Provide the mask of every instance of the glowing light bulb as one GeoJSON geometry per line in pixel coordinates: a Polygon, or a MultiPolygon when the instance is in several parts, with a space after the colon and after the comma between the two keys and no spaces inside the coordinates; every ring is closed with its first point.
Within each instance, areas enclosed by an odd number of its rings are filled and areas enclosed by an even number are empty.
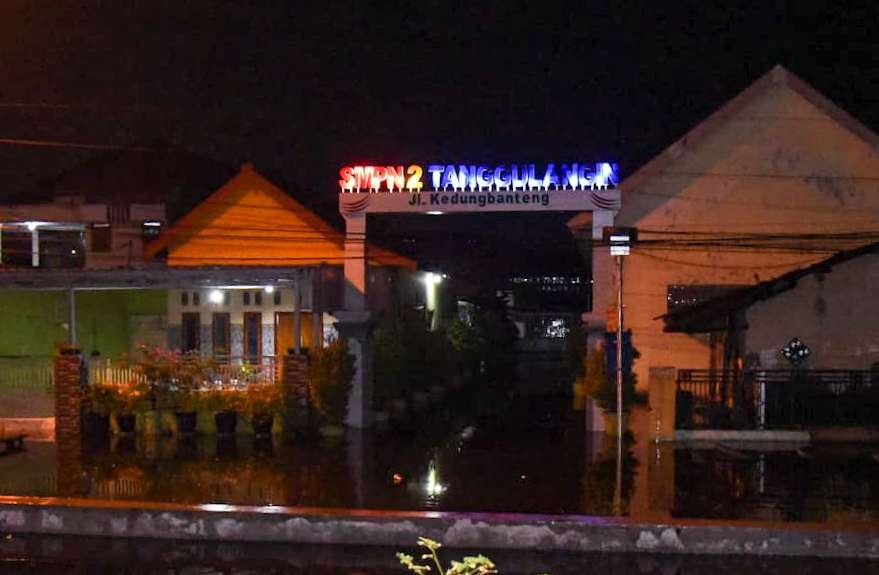
{"type": "Polygon", "coordinates": [[[222,303],[224,298],[222,290],[212,290],[209,295],[209,299],[211,303],[218,304],[222,303]]]}

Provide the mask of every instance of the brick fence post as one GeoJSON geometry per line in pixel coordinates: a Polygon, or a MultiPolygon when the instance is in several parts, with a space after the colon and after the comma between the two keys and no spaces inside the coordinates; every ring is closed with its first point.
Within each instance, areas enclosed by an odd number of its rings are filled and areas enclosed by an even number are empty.
{"type": "Polygon", "coordinates": [[[57,468],[57,487],[59,496],[72,496],[81,495],[82,471],[82,429],[81,422],[82,392],[81,381],[82,375],[80,350],[73,348],[67,348],[54,357],[55,434],[57,454],[56,460],[57,468]]]}
{"type": "Polygon", "coordinates": [[[289,354],[283,357],[283,370],[282,383],[286,405],[286,428],[291,429],[303,429],[309,424],[310,403],[309,401],[306,374],[307,364],[307,356],[303,355],[289,354]]]}

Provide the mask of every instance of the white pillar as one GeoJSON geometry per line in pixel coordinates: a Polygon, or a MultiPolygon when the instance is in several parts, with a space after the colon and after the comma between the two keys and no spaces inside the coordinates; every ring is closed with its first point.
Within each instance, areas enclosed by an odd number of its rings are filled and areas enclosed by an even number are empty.
{"type": "Polygon", "coordinates": [[[350,311],[344,310],[335,312],[340,338],[346,342],[349,352],[355,357],[355,373],[349,398],[346,425],[356,428],[370,427],[372,420],[373,386],[372,378],[371,359],[368,337],[370,312],[366,311],[350,311]]]}
{"type": "Polygon", "coordinates": [[[68,342],[72,347],[76,345],[77,341],[76,336],[76,317],[75,294],[75,290],[71,287],[68,291],[68,319],[69,329],[68,342]]]}
{"type": "Polygon", "coordinates": [[[39,250],[39,234],[38,229],[31,230],[31,247],[32,263],[32,267],[39,267],[40,263],[39,250]]]}
{"type": "Polygon", "coordinates": [[[346,230],[344,248],[344,273],[345,277],[344,296],[344,306],[346,310],[353,311],[366,310],[367,263],[366,244],[366,214],[360,213],[345,216],[346,230]]]}
{"type": "Polygon", "coordinates": [[[297,356],[301,353],[301,319],[302,297],[302,286],[301,277],[302,273],[300,269],[297,269],[295,273],[294,290],[294,324],[293,328],[294,334],[294,351],[297,356]]]}
{"type": "Polygon", "coordinates": [[[583,318],[589,325],[589,331],[599,327],[603,330],[607,323],[607,314],[615,299],[614,282],[614,272],[615,266],[608,247],[594,244],[602,241],[604,228],[613,226],[615,212],[611,211],[600,210],[592,212],[591,240],[593,243],[591,251],[592,299],[591,311],[584,314],[583,318]]]}
{"type": "Polygon", "coordinates": [[[311,345],[313,351],[322,348],[323,340],[323,319],[322,290],[322,267],[311,269],[312,289],[312,340],[311,345]]]}

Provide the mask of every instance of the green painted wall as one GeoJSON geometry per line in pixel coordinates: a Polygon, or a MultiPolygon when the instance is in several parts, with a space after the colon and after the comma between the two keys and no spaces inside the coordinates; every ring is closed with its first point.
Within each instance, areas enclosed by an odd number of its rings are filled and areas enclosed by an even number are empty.
{"type": "MultiPolygon", "coordinates": [[[[129,351],[129,316],[134,315],[165,315],[167,311],[167,294],[165,290],[102,290],[76,292],[76,306],[77,340],[85,355],[97,349],[104,357],[116,357],[129,351]]],[[[50,355],[54,352],[56,344],[66,342],[68,337],[66,325],[68,316],[66,292],[44,292],[21,290],[0,290],[0,355],[50,355]]]]}

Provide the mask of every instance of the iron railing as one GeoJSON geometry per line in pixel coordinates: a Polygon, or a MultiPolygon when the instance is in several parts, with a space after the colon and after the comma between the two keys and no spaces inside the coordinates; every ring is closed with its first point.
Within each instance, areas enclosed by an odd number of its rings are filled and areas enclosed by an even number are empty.
{"type": "Polygon", "coordinates": [[[52,394],[54,387],[54,377],[53,358],[49,356],[1,356],[0,361],[0,393],[13,392],[45,393],[52,394]]]}
{"type": "MultiPolygon", "coordinates": [[[[275,356],[258,356],[252,357],[224,356],[216,358],[216,363],[209,372],[204,383],[205,386],[244,387],[253,384],[273,383],[279,380],[280,374],[275,356]]],[[[88,363],[88,385],[115,385],[135,381],[145,381],[144,375],[136,365],[105,358],[89,358],[88,363]]]]}
{"type": "Polygon", "coordinates": [[[879,370],[796,370],[679,370],[677,380],[677,428],[682,429],[800,429],[816,427],[848,427],[879,426],[879,370]]]}

